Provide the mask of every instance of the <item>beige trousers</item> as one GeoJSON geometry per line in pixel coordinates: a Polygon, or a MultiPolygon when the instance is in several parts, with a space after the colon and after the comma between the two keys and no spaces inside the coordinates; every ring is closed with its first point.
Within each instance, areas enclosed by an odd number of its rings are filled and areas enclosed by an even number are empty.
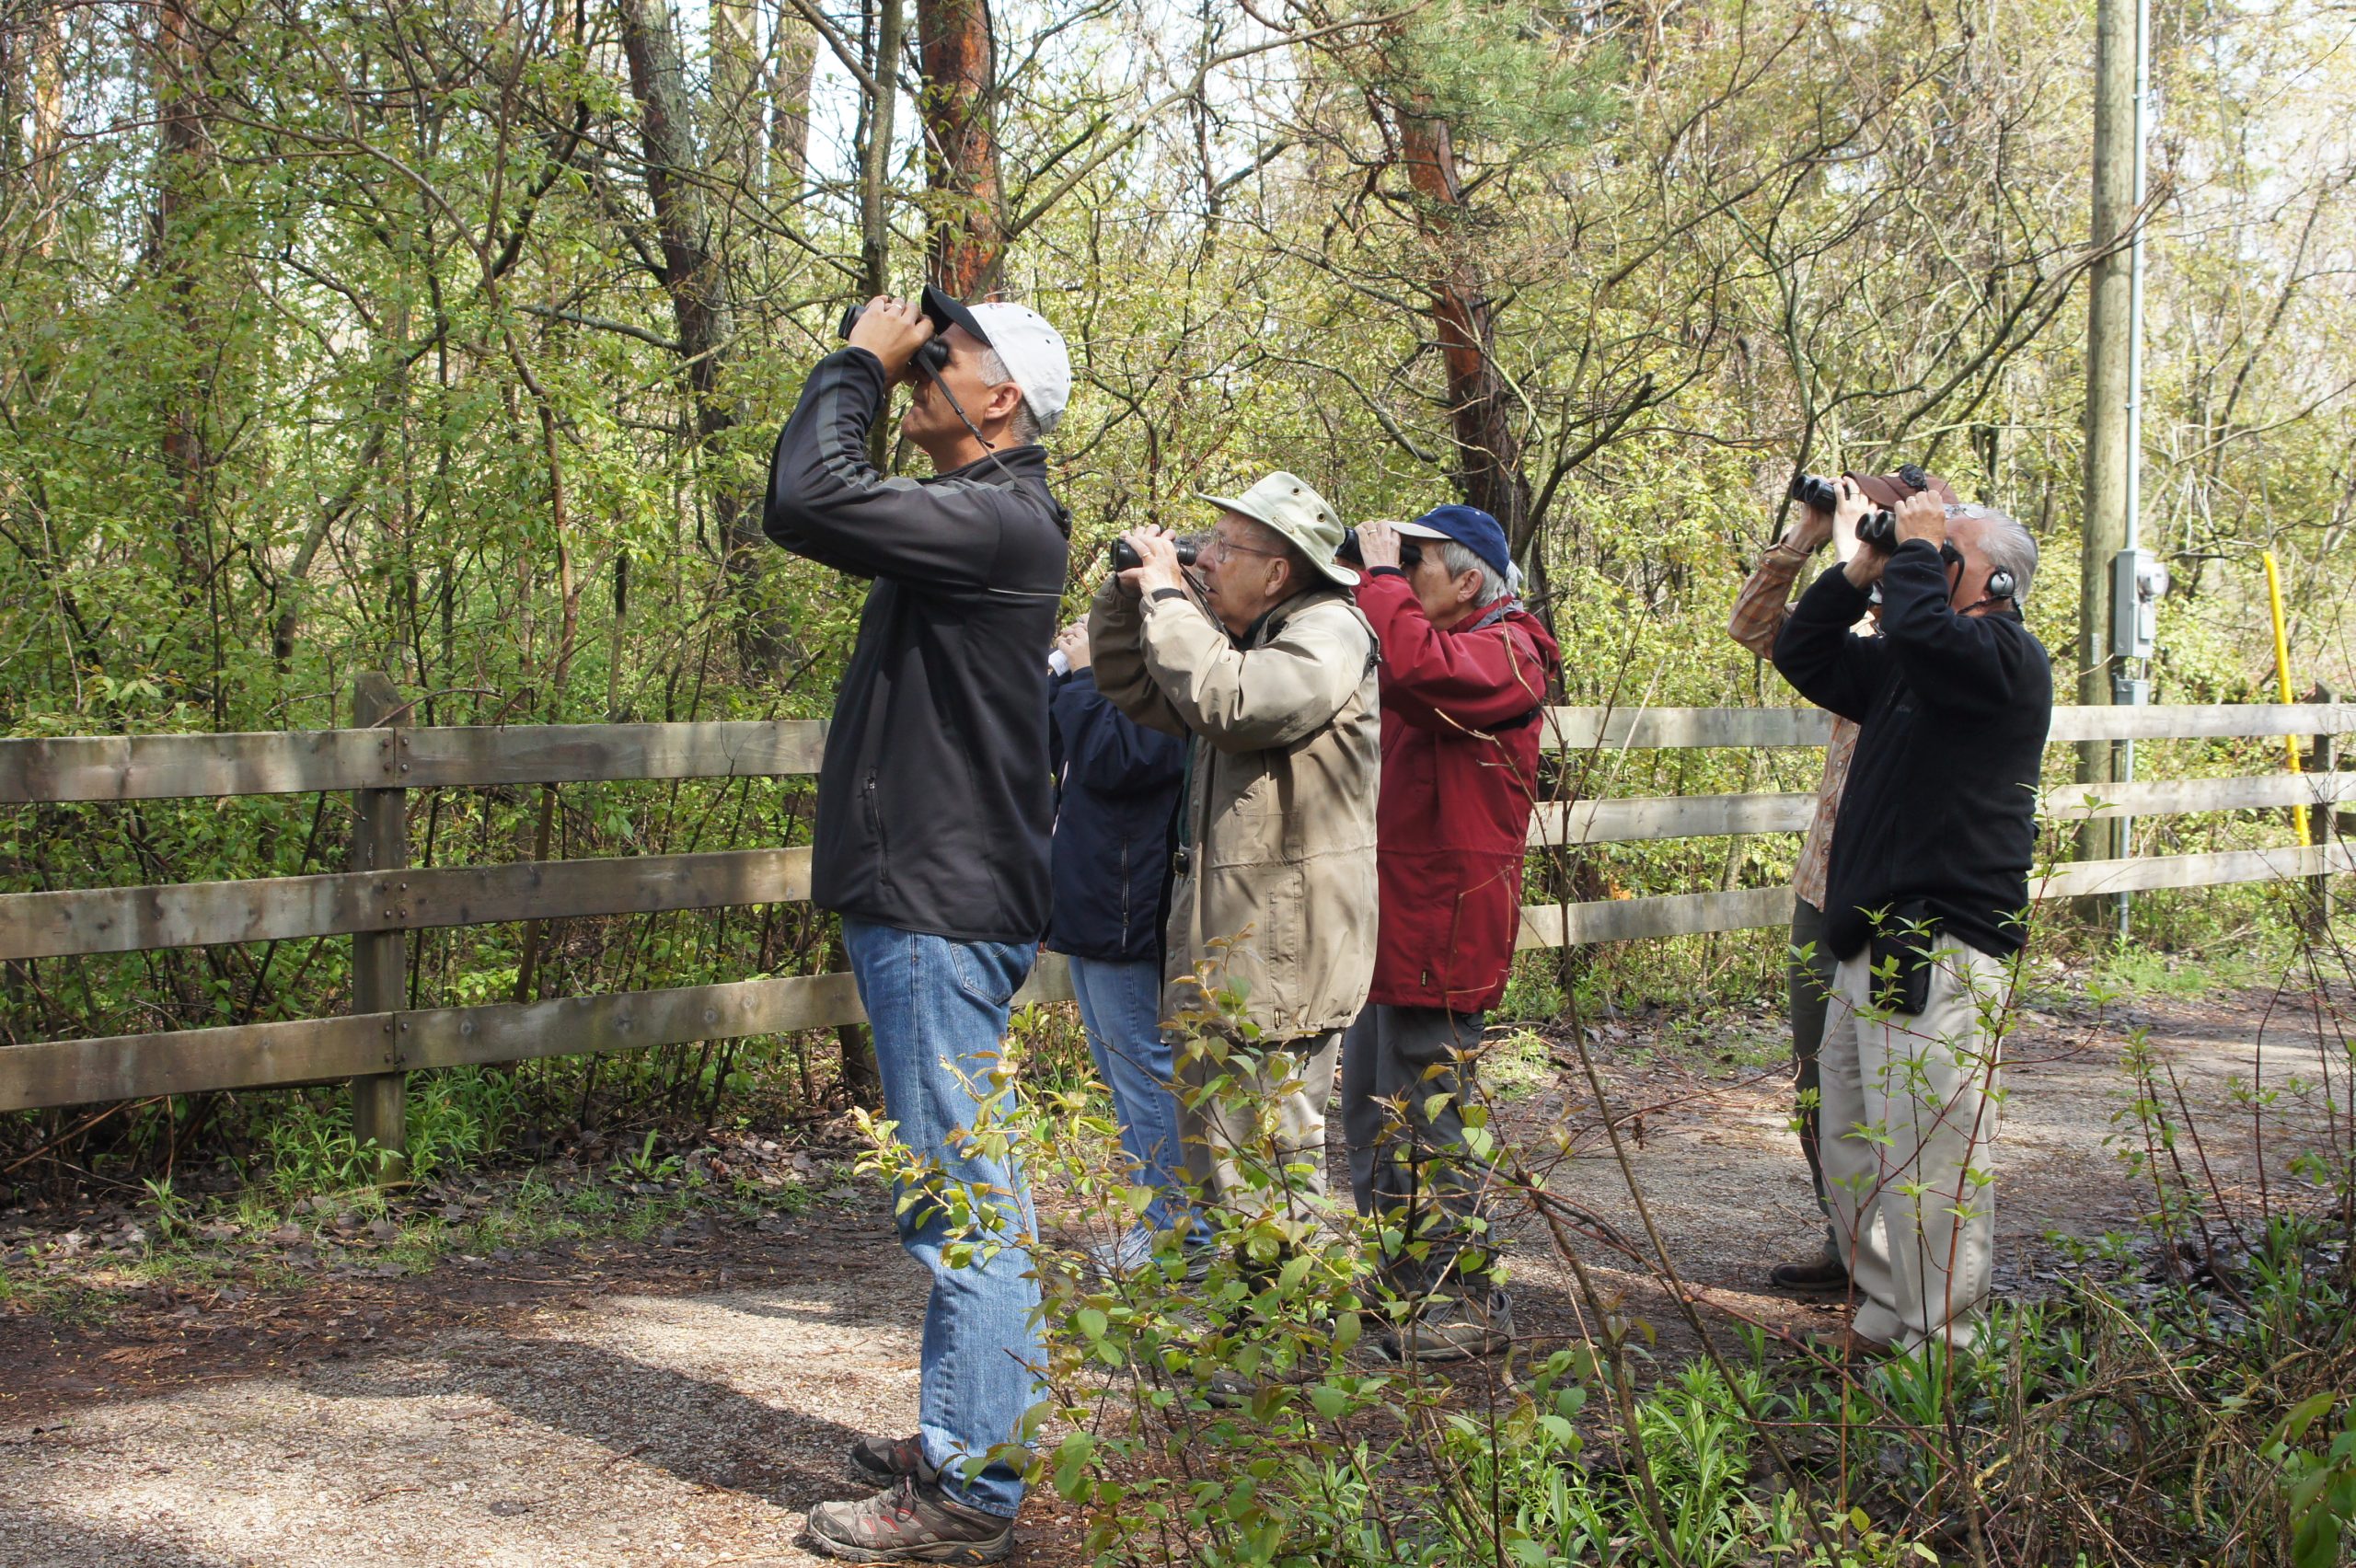
{"type": "Polygon", "coordinates": [[[1189,1176],[1206,1203],[1252,1216],[1267,1216],[1282,1221],[1295,1242],[1306,1242],[1323,1223],[1326,1202],[1325,1125],[1343,1032],[1334,1032],[1232,1048],[1223,1063],[1206,1055],[1199,1041],[1175,1042],[1175,1075],[1180,1086],[1181,1128],[1189,1176]],[[1207,1097],[1201,1091],[1221,1078],[1230,1080],[1207,1097]]]}
{"type": "Polygon", "coordinates": [[[2008,962],[1941,937],[1925,1006],[1919,1015],[1889,1013],[1872,1007],[1873,978],[1867,951],[1840,963],[1819,1056],[1821,1153],[1825,1189],[1858,1300],[1854,1327],[1861,1336],[1911,1349],[1934,1339],[1969,1345],[1980,1332],[1991,1286],[1994,1196],[1992,1154],[2000,1102],[1997,1022],[2003,1016],[2011,979],[2008,962]]]}

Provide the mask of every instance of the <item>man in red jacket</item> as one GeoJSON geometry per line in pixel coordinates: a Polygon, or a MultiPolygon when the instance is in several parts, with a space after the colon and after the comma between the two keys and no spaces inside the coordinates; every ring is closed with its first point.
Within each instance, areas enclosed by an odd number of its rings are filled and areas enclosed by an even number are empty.
{"type": "Polygon", "coordinates": [[[1536,791],[1544,702],[1561,667],[1557,644],[1517,599],[1507,538],[1489,513],[1449,504],[1410,524],[1366,524],[1357,534],[1366,573],[1357,599],[1380,640],[1381,777],[1378,813],[1380,924],[1370,1003],[1345,1037],[1342,1090],[1355,1200],[1361,1214],[1380,1215],[1407,1240],[1385,1251],[1383,1276],[1410,1309],[1397,1340],[1403,1356],[1426,1362],[1461,1359],[1502,1350],[1511,1338],[1510,1309],[1486,1243],[1483,1197],[1492,1172],[1465,1137],[1458,1063],[1481,1044],[1484,1012],[1501,997],[1518,931],[1527,832],[1536,791]]]}

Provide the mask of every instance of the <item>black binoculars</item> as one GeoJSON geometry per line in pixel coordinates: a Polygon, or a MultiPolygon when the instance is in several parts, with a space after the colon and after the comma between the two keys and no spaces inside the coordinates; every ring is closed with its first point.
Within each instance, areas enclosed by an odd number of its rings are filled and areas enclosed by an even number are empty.
{"type": "Polygon", "coordinates": [[[1789,497],[1812,509],[1831,513],[1836,510],[1839,499],[1838,480],[1823,476],[1803,473],[1792,482],[1789,497]]]}
{"type": "MultiPolygon", "coordinates": [[[[1359,545],[1358,531],[1355,526],[1345,530],[1343,539],[1336,551],[1336,559],[1347,564],[1363,568],[1364,562],[1359,545]]],[[[1399,540],[1402,570],[1412,571],[1419,567],[1423,557],[1423,547],[1417,540],[1402,536],[1399,540]]]]}
{"type": "MultiPolygon", "coordinates": [[[[1837,511],[1839,497],[1838,480],[1822,476],[1804,473],[1793,481],[1789,493],[1791,499],[1828,514],[1837,511]]],[[[1888,508],[1877,508],[1860,518],[1854,530],[1860,542],[1878,549],[1894,549],[1895,540],[1895,515],[1888,508]]]]}
{"type": "MultiPolygon", "coordinates": [[[[1113,570],[1117,572],[1135,569],[1143,564],[1140,556],[1126,538],[1116,538],[1111,546],[1110,558],[1113,570]]],[[[1177,540],[1174,546],[1179,564],[1190,567],[1197,563],[1199,548],[1192,541],[1177,540]]]]}
{"type": "MultiPolygon", "coordinates": [[[[911,368],[922,370],[936,376],[947,368],[950,359],[950,346],[945,340],[946,323],[942,318],[935,317],[936,334],[919,346],[911,361],[911,368]]],[[[854,326],[867,307],[864,304],[855,304],[847,308],[838,329],[838,336],[848,340],[854,326]]],[[[927,316],[933,313],[928,308],[927,316]]]]}

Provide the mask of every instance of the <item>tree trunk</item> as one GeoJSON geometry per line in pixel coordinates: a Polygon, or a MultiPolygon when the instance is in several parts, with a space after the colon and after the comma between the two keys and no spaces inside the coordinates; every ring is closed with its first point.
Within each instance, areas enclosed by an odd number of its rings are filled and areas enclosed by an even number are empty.
{"type": "Polygon", "coordinates": [[[1003,252],[1003,216],[995,122],[996,98],[994,43],[985,0],[916,0],[924,85],[922,100],[930,214],[927,268],[934,283],[960,299],[988,297],[998,294],[1003,252]]]}
{"type": "Polygon", "coordinates": [[[905,40],[904,0],[879,0],[872,66],[876,90],[866,109],[861,160],[861,280],[869,298],[888,292],[891,236],[888,204],[888,177],[897,93],[897,68],[905,40]]]}
{"type": "MultiPolygon", "coordinates": [[[[734,329],[728,273],[712,242],[711,226],[699,179],[702,172],[673,19],[665,0],[617,0],[633,94],[640,106],[645,179],[664,254],[664,278],[693,399],[695,444],[708,458],[722,435],[739,422],[742,410],[723,385],[734,329]]],[[[748,674],[780,668],[786,638],[763,591],[767,547],[753,500],[737,485],[722,482],[712,493],[730,580],[738,603],[738,651],[748,674]]]]}
{"type": "MultiPolygon", "coordinates": [[[[705,140],[712,185],[730,205],[761,189],[760,161],[764,144],[759,56],[756,40],[757,13],[751,0],[712,0],[710,8],[710,43],[712,88],[705,140]]],[[[723,222],[714,248],[725,253],[724,236],[735,229],[733,222],[723,222]]]]}
{"type": "Polygon", "coordinates": [[[170,524],[185,594],[193,597],[209,575],[203,514],[210,459],[206,432],[207,393],[191,369],[202,357],[196,351],[200,312],[196,293],[200,267],[192,253],[199,236],[201,190],[209,158],[209,142],[202,116],[203,55],[192,0],[161,0],[157,12],[156,94],[159,118],[159,156],[152,240],[158,274],[166,280],[181,341],[165,419],[161,455],[177,491],[170,524]]]}
{"type": "Polygon", "coordinates": [[[769,84],[768,188],[773,203],[791,203],[802,196],[807,176],[810,131],[810,101],[819,40],[811,26],[781,7],[776,18],[769,84]]]}
{"type": "Polygon", "coordinates": [[[1491,513],[1502,526],[1517,557],[1527,548],[1534,526],[1531,488],[1523,471],[1523,445],[1509,389],[1495,365],[1494,310],[1463,229],[1466,213],[1447,122],[1403,110],[1399,117],[1399,139],[1422,230],[1433,248],[1433,271],[1427,282],[1432,317],[1445,366],[1459,487],[1467,502],[1491,513]]]}
{"type": "MultiPolygon", "coordinates": [[[[860,199],[861,278],[865,297],[872,298],[890,291],[891,236],[888,179],[897,96],[898,64],[905,42],[904,0],[878,0],[871,63],[874,90],[863,106],[860,148],[861,170],[860,199]]],[[[878,419],[870,432],[870,459],[879,470],[889,468],[889,419],[878,419]]]]}
{"type": "Polygon", "coordinates": [[[31,183],[40,209],[34,244],[42,257],[51,255],[58,235],[58,194],[63,185],[64,114],[63,110],[64,65],[61,13],[43,5],[33,22],[36,29],[32,63],[32,106],[33,133],[30,153],[31,183]]]}
{"type": "Polygon", "coordinates": [[[56,194],[61,185],[58,161],[63,146],[64,63],[61,10],[42,0],[0,25],[0,168],[22,171],[23,187],[34,217],[27,231],[32,250],[44,257],[51,254],[57,233],[56,194]]]}

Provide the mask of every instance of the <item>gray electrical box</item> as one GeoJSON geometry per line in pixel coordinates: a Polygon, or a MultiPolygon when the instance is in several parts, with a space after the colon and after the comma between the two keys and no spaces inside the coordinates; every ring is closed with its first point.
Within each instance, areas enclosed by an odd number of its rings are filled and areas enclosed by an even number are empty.
{"type": "Polygon", "coordinates": [[[2123,659],[2149,659],[2154,652],[2158,605],[2169,587],[2168,572],[2153,551],[2131,548],[2115,554],[2112,564],[2112,655],[2123,659]]]}

